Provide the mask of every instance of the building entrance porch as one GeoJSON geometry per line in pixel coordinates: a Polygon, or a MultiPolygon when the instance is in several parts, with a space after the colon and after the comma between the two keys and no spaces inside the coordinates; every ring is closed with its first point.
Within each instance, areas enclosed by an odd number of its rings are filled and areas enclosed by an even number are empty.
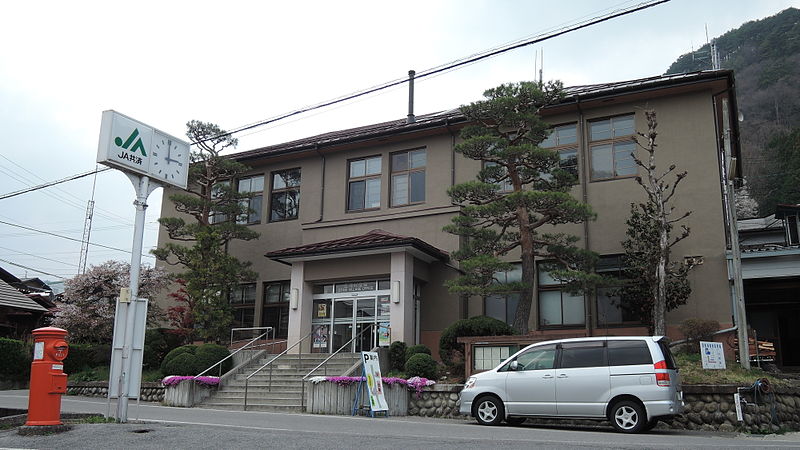
{"type": "Polygon", "coordinates": [[[312,353],[329,353],[337,351],[344,345],[350,343],[341,351],[348,352],[369,351],[378,344],[378,327],[389,327],[390,317],[390,296],[388,280],[371,280],[365,281],[346,282],[315,286],[313,298],[312,327],[312,353]]]}

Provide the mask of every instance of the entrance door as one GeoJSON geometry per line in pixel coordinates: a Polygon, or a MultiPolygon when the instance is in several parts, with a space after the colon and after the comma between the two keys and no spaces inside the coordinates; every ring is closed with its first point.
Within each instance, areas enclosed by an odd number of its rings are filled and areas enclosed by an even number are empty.
{"type": "Polygon", "coordinates": [[[376,297],[358,298],[335,299],[333,307],[334,311],[334,321],[330,352],[335,352],[352,339],[352,343],[342,351],[351,352],[369,351],[375,346],[375,326],[377,322],[376,297]]]}

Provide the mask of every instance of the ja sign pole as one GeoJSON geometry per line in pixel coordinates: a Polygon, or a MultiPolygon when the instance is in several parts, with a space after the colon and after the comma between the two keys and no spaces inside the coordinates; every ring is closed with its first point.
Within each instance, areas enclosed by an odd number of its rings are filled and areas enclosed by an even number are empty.
{"type": "Polygon", "coordinates": [[[122,292],[117,302],[108,393],[109,403],[112,398],[118,398],[116,418],[119,422],[127,422],[128,402],[130,398],[139,398],[147,301],[138,297],[144,227],[148,197],[152,191],[163,185],[170,185],[186,189],[188,178],[189,143],[183,141],[114,111],[103,111],[97,162],[123,171],[133,184],[136,192],[136,211],[128,293],[122,292]]]}

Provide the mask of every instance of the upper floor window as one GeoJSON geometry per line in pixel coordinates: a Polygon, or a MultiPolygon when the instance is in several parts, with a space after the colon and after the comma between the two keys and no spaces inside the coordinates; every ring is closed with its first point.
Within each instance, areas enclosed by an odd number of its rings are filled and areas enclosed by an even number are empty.
{"type": "Polygon", "coordinates": [[[419,150],[405,151],[391,154],[391,169],[392,173],[391,178],[391,206],[398,206],[424,202],[425,200],[425,183],[426,149],[417,149],[419,150]]]}
{"type": "Polygon", "coordinates": [[[634,114],[628,114],[589,122],[589,134],[592,170],[591,175],[592,180],[611,179],[636,175],[638,171],[632,155],[636,145],[634,140],[635,128],[634,114]]]}
{"type": "MultiPolygon", "coordinates": [[[[507,172],[504,168],[500,169],[502,176],[506,177],[502,179],[498,179],[494,177],[486,179],[486,182],[498,185],[497,186],[497,191],[502,192],[511,192],[514,190],[512,182],[510,178],[506,176],[507,172]]],[[[497,162],[489,161],[485,161],[483,164],[484,168],[498,166],[497,162]]]]}
{"type": "MultiPolygon", "coordinates": [[[[212,187],[211,197],[213,201],[219,199],[225,195],[225,191],[229,189],[230,185],[230,181],[223,181],[216,184],[212,187]]],[[[214,211],[212,206],[212,211],[210,211],[209,216],[209,222],[213,224],[225,222],[228,220],[228,216],[223,213],[218,211],[214,211]]]]}
{"type": "Polygon", "coordinates": [[[272,175],[272,190],[270,202],[270,222],[280,221],[294,219],[298,217],[300,198],[300,193],[301,173],[299,168],[273,172],[272,175]]]}
{"type": "Polygon", "coordinates": [[[577,179],[578,177],[578,154],[577,123],[555,126],[549,136],[539,146],[543,148],[551,148],[559,153],[560,160],[560,168],[570,173],[577,179]]]}
{"type": "Polygon", "coordinates": [[[254,177],[243,178],[239,180],[237,189],[240,194],[251,194],[250,198],[241,200],[241,205],[249,210],[245,212],[237,218],[237,223],[244,224],[253,224],[260,223],[262,210],[263,197],[264,179],[264,175],[252,176],[254,177]]]}
{"type": "Polygon", "coordinates": [[[381,195],[381,156],[366,158],[348,161],[349,176],[348,174],[348,198],[347,211],[354,211],[379,208],[381,195]]]}

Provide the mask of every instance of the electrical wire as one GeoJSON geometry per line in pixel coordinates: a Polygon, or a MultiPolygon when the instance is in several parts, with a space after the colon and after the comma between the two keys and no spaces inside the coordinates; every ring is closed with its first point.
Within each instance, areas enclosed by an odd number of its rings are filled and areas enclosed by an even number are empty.
{"type": "Polygon", "coordinates": [[[62,276],[47,272],[37,269],[23,265],[19,264],[0,258],[0,261],[28,270],[30,270],[34,272],[56,277],[57,278],[64,280],[68,279],[67,278],[62,276]]]}
{"type": "MultiPolygon", "coordinates": [[[[77,242],[84,242],[80,239],[74,238],[54,233],[36,229],[34,228],[12,223],[0,220],[0,224],[6,225],[40,233],[65,239],[77,242]]],[[[108,249],[115,250],[131,254],[131,251],[119,248],[97,243],[90,242],[87,244],[108,249]]],[[[147,257],[154,258],[154,256],[142,254],[143,257],[147,257]]]]}
{"type": "MultiPolygon", "coordinates": [[[[626,8],[616,10],[610,13],[560,28],[552,32],[538,35],[532,38],[514,42],[508,45],[496,48],[429,69],[417,72],[414,79],[420,79],[451,70],[516,49],[544,41],[603,22],[669,2],[670,0],[654,0],[656,1],[645,2],[626,8]]],[[[190,143],[197,144],[243,132],[307,112],[350,100],[406,83],[410,80],[406,78],[393,80],[376,86],[339,97],[313,105],[308,106],[260,121],[245,125],[223,133],[190,143]]]]}
{"type": "Polygon", "coordinates": [[[74,175],[58,180],[50,182],[24,189],[0,195],[0,200],[17,196],[23,194],[59,184],[92,175],[96,173],[104,172],[109,170],[112,168],[106,167],[107,168],[97,169],[74,175]]]}

